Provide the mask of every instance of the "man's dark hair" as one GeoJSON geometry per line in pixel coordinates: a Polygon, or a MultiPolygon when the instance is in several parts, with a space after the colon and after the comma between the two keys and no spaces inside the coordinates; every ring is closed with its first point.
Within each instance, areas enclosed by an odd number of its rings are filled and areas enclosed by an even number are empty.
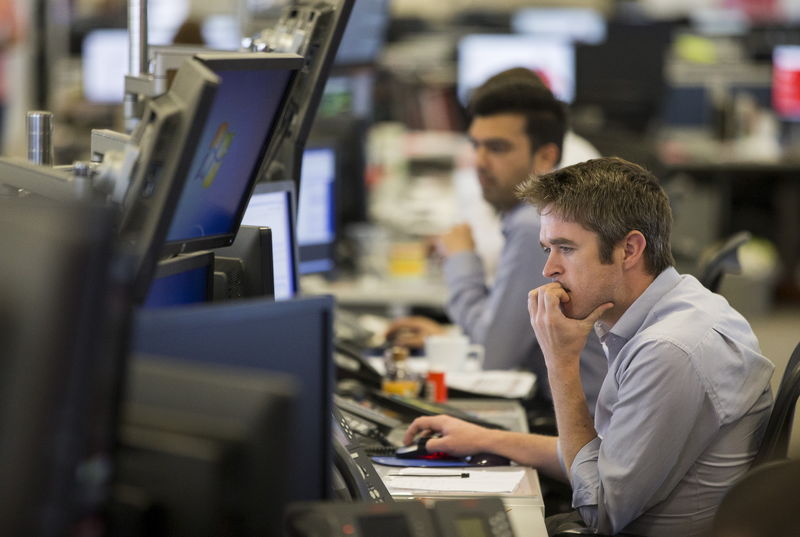
{"type": "Polygon", "coordinates": [[[630,231],[636,230],[642,233],[646,240],[644,256],[646,268],[651,275],[657,275],[674,263],[670,243],[672,216],[668,198],[655,176],[643,167],[616,157],[589,160],[529,179],[516,187],[519,198],[537,206],[541,212],[553,213],[566,220],[577,223],[599,236],[600,262],[611,264],[613,248],[623,240],[630,231]]]}
{"type": "Polygon", "coordinates": [[[525,68],[513,68],[493,76],[473,91],[467,110],[470,118],[504,114],[521,114],[526,120],[526,133],[530,141],[532,153],[550,142],[557,146],[560,160],[567,123],[567,112],[563,103],[558,101],[535,73],[525,68]]]}

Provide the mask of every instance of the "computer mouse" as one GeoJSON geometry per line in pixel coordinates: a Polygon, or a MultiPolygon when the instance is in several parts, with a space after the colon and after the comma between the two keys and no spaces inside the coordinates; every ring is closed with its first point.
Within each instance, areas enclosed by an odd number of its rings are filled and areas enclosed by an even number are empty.
{"type": "Polygon", "coordinates": [[[419,459],[452,460],[456,458],[444,452],[429,452],[426,448],[426,444],[430,438],[439,437],[440,435],[421,436],[417,441],[407,446],[403,446],[396,449],[395,454],[396,458],[419,459]]]}
{"type": "Polygon", "coordinates": [[[473,466],[505,466],[511,463],[510,459],[501,455],[490,453],[477,453],[475,454],[464,457],[464,461],[473,466]]]}

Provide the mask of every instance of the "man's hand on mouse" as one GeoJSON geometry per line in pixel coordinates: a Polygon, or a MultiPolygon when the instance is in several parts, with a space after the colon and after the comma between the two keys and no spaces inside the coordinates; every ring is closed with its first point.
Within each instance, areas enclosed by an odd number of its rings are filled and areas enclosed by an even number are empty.
{"type": "Polygon", "coordinates": [[[492,445],[490,438],[491,430],[445,415],[419,417],[411,423],[404,436],[404,445],[410,445],[418,434],[425,436],[432,435],[441,435],[437,437],[433,437],[428,440],[426,446],[428,452],[445,452],[454,456],[464,456],[479,452],[492,451],[492,445]]]}

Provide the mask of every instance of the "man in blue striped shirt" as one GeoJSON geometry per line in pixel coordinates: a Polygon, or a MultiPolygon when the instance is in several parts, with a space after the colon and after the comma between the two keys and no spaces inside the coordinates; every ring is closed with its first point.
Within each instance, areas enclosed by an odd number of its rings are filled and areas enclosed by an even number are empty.
{"type": "Polygon", "coordinates": [[[759,446],[772,404],[769,381],[774,366],[760,354],[758,343],[747,321],[720,296],[707,291],[693,276],[680,276],[674,268],[670,247],[671,216],[668,199],[654,176],[639,166],[617,158],[602,158],[571,166],[530,180],[519,188],[519,196],[538,207],[541,218],[540,243],[548,258],[542,273],[553,281],[529,292],[528,305],[531,323],[545,358],[560,436],[554,437],[484,430],[446,417],[419,418],[405,434],[408,442],[421,430],[439,431],[443,437],[429,441],[429,449],[461,454],[490,450],[569,481],[573,490],[573,504],[586,526],[611,534],[622,532],[653,537],[705,535],[726,490],[747,471],[759,446]],[[593,327],[599,336],[608,360],[608,373],[601,388],[594,421],[589,414],[579,375],[579,352],[593,327]]]}

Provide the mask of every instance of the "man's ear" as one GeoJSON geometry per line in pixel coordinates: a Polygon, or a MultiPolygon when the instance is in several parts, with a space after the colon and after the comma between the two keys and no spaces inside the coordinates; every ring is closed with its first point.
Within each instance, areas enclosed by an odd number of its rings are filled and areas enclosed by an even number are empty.
{"type": "Polygon", "coordinates": [[[548,143],[537,149],[533,156],[533,169],[531,170],[532,174],[537,175],[548,173],[554,170],[559,160],[560,155],[557,145],[553,143],[548,143]]]}
{"type": "Polygon", "coordinates": [[[623,266],[626,268],[631,268],[639,264],[644,262],[644,254],[647,243],[643,234],[637,230],[631,230],[623,240],[623,266]]]}

